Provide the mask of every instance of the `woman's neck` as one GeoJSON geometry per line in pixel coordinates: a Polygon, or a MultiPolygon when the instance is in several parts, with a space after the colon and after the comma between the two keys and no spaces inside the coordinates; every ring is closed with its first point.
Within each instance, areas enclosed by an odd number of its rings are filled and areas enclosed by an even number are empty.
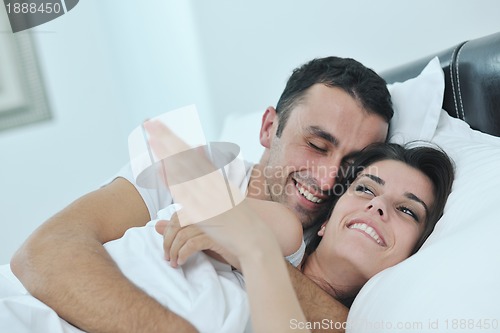
{"type": "Polygon", "coordinates": [[[319,286],[333,297],[337,299],[343,299],[355,296],[366,281],[358,272],[353,270],[352,266],[348,265],[342,260],[329,260],[327,265],[321,264],[320,255],[316,250],[312,254],[307,257],[302,267],[302,272],[319,286]]]}

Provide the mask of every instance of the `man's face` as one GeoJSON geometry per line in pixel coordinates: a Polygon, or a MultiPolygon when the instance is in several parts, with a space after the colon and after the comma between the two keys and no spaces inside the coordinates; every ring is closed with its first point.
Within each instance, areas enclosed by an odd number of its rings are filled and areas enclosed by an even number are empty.
{"type": "Polygon", "coordinates": [[[260,139],[263,146],[269,149],[265,154],[264,164],[265,192],[266,199],[282,203],[294,211],[305,228],[311,226],[317,218],[327,210],[330,204],[329,199],[335,192],[335,182],[341,164],[345,158],[372,143],[385,141],[388,125],[381,116],[368,112],[351,96],[339,88],[317,84],[309,88],[301,102],[294,107],[280,137],[275,136],[279,120],[273,108],[268,108],[263,118],[260,139]]]}

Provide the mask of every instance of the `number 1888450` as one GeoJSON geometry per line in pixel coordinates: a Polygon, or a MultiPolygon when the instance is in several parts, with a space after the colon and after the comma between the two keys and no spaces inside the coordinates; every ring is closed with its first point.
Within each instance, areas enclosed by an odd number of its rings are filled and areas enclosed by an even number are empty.
{"type": "Polygon", "coordinates": [[[56,13],[60,13],[62,9],[60,3],[53,3],[49,2],[45,3],[32,3],[25,2],[21,3],[10,3],[6,4],[7,14],[26,14],[30,13],[32,14],[39,13],[43,14],[44,13],[49,14],[56,13]]]}

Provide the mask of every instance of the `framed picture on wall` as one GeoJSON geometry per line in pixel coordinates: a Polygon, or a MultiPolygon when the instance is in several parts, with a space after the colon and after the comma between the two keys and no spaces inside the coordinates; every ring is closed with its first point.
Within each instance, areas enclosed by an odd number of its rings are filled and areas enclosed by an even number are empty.
{"type": "Polygon", "coordinates": [[[49,105],[40,71],[33,41],[30,32],[13,33],[10,27],[8,18],[6,12],[0,8],[0,131],[45,120],[50,119],[51,115],[49,105]]]}

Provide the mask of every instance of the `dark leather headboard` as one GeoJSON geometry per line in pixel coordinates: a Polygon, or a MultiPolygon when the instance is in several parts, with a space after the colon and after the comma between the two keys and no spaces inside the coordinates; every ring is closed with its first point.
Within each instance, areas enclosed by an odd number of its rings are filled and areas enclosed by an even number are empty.
{"type": "Polygon", "coordinates": [[[401,82],[418,75],[425,66],[433,57],[438,56],[445,74],[445,90],[443,108],[452,116],[464,120],[473,128],[492,135],[500,136],[500,32],[488,36],[464,42],[438,53],[410,63],[381,73],[388,83],[401,82]]]}

